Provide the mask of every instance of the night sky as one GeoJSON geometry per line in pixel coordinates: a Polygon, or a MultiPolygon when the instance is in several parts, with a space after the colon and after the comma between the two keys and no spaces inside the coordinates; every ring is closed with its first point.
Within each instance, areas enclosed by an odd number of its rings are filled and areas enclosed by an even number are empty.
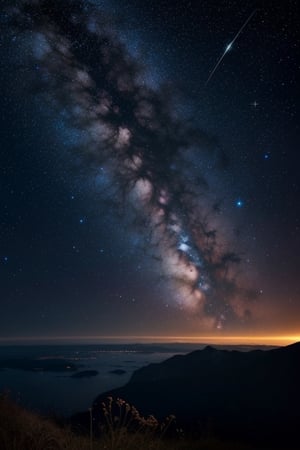
{"type": "Polygon", "coordinates": [[[1,90],[0,111],[1,220],[0,225],[0,338],[79,336],[207,336],[300,334],[300,235],[299,126],[296,81],[299,74],[297,0],[277,1],[187,1],[32,0],[6,3],[0,13],[1,90]]]}

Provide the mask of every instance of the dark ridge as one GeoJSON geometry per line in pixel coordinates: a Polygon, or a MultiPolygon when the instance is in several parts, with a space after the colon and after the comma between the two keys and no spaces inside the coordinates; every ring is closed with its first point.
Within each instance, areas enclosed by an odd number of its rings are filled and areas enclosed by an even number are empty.
{"type": "MultiPolygon", "coordinates": [[[[229,439],[245,440],[262,449],[277,448],[292,449],[294,444],[298,439],[300,393],[299,389],[300,369],[300,342],[286,347],[264,351],[256,350],[245,352],[230,350],[218,350],[210,346],[185,355],[178,355],[158,364],[151,364],[134,372],[129,382],[124,386],[100,395],[93,404],[94,415],[100,417],[102,413],[101,404],[108,396],[119,397],[134,405],[143,415],[152,414],[160,419],[170,414],[175,414],[178,425],[197,433],[201,432],[201,425],[209,421],[212,425],[214,434],[222,438],[229,439]]],[[[72,417],[73,426],[83,425],[88,418],[84,414],[72,417]]]]}

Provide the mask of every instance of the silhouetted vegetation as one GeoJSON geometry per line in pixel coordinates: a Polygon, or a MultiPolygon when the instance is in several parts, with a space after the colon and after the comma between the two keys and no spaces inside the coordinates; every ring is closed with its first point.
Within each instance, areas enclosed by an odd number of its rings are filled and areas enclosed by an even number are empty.
{"type": "Polygon", "coordinates": [[[0,450],[255,450],[249,446],[238,443],[220,441],[210,435],[194,438],[185,436],[184,431],[176,428],[175,417],[170,416],[163,422],[159,422],[152,416],[145,418],[132,406],[120,399],[114,401],[111,397],[103,404],[104,422],[96,423],[91,419],[90,435],[84,436],[77,435],[66,425],[59,425],[53,420],[39,416],[22,408],[14,403],[7,396],[1,395],[0,400],[0,450]],[[173,436],[167,436],[167,431],[172,423],[175,426],[173,436]],[[99,437],[95,438],[93,432],[96,427],[100,429],[101,433],[99,437]]]}

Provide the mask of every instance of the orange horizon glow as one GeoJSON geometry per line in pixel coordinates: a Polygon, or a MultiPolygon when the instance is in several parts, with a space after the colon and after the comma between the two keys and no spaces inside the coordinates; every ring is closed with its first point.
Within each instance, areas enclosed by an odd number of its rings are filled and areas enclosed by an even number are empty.
{"type": "Polygon", "coordinates": [[[102,341],[122,341],[119,343],[187,343],[196,344],[235,345],[273,345],[282,346],[291,344],[296,342],[300,342],[300,332],[299,334],[287,335],[273,335],[251,336],[148,336],[136,335],[132,336],[128,335],[118,336],[99,335],[81,336],[43,336],[9,337],[0,337],[0,344],[13,343],[44,343],[47,341],[56,342],[54,341],[68,342],[72,341],[78,344],[88,341],[92,341],[96,344],[102,341]]]}

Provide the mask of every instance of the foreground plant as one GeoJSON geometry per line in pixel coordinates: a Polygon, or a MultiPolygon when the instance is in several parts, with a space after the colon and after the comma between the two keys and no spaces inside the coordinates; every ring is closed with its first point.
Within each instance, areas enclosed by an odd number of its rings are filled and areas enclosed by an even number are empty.
{"type": "Polygon", "coordinates": [[[161,439],[164,435],[171,424],[175,420],[175,416],[171,415],[166,417],[164,421],[160,423],[152,414],[147,417],[141,416],[138,410],[124,400],[119,398],[115,400],[112,397],[108,397],[106,402],[102,402],[102,410],[104,418],[104,423],[100,425],[100,430],[107,440],[107,448],[110,450],[122,449],[123,450],[130,450],[134,448],[138,448],[138,444],[141,440],[153,444],[153,449],[157,449],[160,447],[161,439]]]}

